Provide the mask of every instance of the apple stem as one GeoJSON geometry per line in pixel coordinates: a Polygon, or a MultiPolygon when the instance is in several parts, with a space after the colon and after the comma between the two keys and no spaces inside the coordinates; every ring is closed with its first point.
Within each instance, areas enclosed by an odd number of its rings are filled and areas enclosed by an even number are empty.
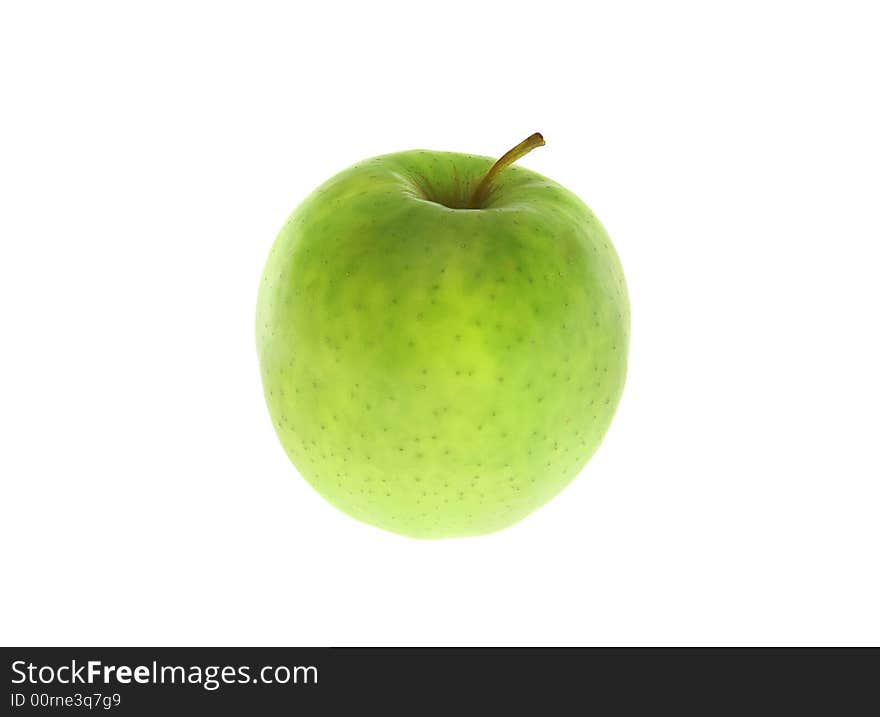
{"type": "Polygon", "coordinates": [[[468,207],[474,209],[481,208],[488,196],[491,189],[492,183],[500,172],[535,148],[545,144],[543,136],[539,133],[534,133],[511,149],[498,159],[488,171],[472,194],[468,207]]]}

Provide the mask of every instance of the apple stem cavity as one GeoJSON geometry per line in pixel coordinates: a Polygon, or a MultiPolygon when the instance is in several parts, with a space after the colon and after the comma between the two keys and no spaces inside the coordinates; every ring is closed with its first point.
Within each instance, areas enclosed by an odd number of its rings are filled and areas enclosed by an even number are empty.
{"type": "Polygon", "coordinates": [[[499,173],[535,148],[545,145],[543,136],[536,132],[515,146],[498,159],[488,171],[483,178],[473,193],[468,204],[468,208],[475,209],[482,208],[491,190],[493,182],[499,173]]]}

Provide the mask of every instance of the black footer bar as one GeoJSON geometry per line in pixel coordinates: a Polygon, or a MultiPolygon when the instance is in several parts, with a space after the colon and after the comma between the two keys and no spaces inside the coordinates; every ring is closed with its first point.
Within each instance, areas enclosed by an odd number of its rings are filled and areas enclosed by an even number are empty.
{"type": "Polygon", "coordinates": [[[709,714],[729,710],[750,714],[787,714],[800,707],[831,714],[880,714],[880,650],[867,648],[240,648],[3,648],[7,685],[5,704],[9,714],[33,713],[139,715],[210,714],[209,709],[242,714],[320,714],[352,709],[380,714],[419,714],[448,710],[449,715],[496,714],[506,710],[533,711],[536,715],[572,713],[653,714],[666,709],[709,714]]]}

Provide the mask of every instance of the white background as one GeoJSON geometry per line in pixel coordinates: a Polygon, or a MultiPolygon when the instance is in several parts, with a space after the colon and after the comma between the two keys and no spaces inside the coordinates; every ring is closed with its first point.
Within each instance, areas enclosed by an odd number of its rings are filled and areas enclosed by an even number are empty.
{"type": "Polygon", "coordinates": [[[354,3],[4,3],[0,16],[0,305],[2,316],[0,471],[2,478],[0,637],[5,644],[880,644],[880,462],[879,458],[880,127],[878,18],[871,3],[375,2],[354,3]],[[261,394],[253,332],[257,284],[272,240],[290,211],[318,183],[364,156],[417,147],[497,155],[537,129],[548,142],[522,162],[579,193],[605,223],[623,260],[631,295],[633,319],[629,384],[607,439],[584,472],[560,497],[520,524],[487,538],[430,542],[405,539],[355,522],[330,507],[294,472],[276,439],[261,394]]]}

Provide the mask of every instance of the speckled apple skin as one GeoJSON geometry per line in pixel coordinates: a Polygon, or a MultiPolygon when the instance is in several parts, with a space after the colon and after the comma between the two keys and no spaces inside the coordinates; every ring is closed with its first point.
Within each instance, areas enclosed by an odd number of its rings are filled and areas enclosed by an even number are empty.
{"type": "Polygon", "coordinates": [[[328,502],[357,519],[403,535],[430,538],[486,534],[512,525],[555,496],[582,470],[607,431],[624,387],[629,334],[629,303],[621,266],[606,232],[591,211],[570,191],[540,175],[516,165],[501,172],[483,209],[457,209],[467,197],[494,161],[487,157],[417,150],[371,158],[339,173],[306,198],[285,223],[271,250],[260,286],[256,323],[258,352],[266,402],[279,439],[297,470],[328,502]]]}

